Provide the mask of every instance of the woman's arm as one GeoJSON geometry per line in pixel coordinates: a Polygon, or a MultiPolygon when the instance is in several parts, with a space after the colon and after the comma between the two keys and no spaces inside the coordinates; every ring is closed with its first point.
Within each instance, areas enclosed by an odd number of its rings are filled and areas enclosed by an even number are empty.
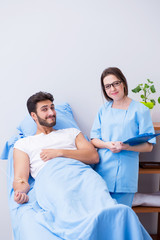
{"type": "Polygon", "coordinates": [[[28,185],[29,171],[29,158],[27,154],[22,151],[18,150],[19,149],[14,149],[13,153],[14,165],[14,175],[13,188],[15,193],[14,194],[14,199],[18,204],[22,204],[23,203],[28,202],[29,199],[27,194],[30,188],[29,183],[28,185]]]}
{"type": "Polygon", "coordinates": [[[91,140],[91,143],[97,148],[105,148],[110,150],[114,153],[117,153],[121,151],[120,149],[116,147],[116,143],[118,142],[111,142],[113,141],[107,142],[105,142],[99,139],[95,138],[91,140]]]}
{"type": "Polygon", "coordinates": [[[106,148],[110,150],[114,153],[120,152],[121,150],[125,150],[139,152],[151,152],[153,148],[153,145],[152,144],[148,142],[141,144],[133,146],[127,145],[129,144],[125,144],[122,142],[105,142],[99,139],[95,139],[97,138],[91,140],[91,141],[94,146],[98,148],[106,148]]]}
{"type": "Polygon", "coordinates": [[[121,150],[125,150],[139,152],[151,152],[153,148],[153,144],[152,144],[148,142],[140,144],[133,146],[131,146],[127,144],[123,144],[122,142],[122,146],[121,150]]]}

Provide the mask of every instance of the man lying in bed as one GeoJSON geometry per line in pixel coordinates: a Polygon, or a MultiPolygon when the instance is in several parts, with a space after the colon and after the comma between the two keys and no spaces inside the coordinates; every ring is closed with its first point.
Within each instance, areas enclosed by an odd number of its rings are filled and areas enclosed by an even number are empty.
{"type": "Polygon", "coordinates": [[[110,240],[151,239],[140,223],[132,210],[124,205],[118,205],[110,196],[106,184],[102,179],[90,166],[90,164],[96,164],[99,160],[97,152],[91,144],[85,139],[83,135],[78,129],[72,128],[57,130],[53,128],[56,122],[56,113],[53,102],[54,98],[51,94],[43,92],[39,92],[30,97],[27,102],[28,110],[31,116],[37,124],[37,130],[36,134],[19,140],[15,143],[14,150],[14,181],[13,185],[14,191],[14,200],[20,204],[27,203],[29,199],[27,194],[30,188],[28,181],[30,172],[35,181],[35,189],[36,199],[39,205],[43,210],[43,214],[38,218],[41,225],[47,218],[47,229],[52,232],[62,239],[71,240],[110,240]]]}
{"type": "Polygon", "coordinates": [[[44,166],[48,160],[58,157],[73,158],[81,161],[87,164],[93,164],[98,163],[99,159],[96,151],[92,144],[87,141],[79,130],[74,128],[59,130],[54,130],[53,127],[56,123],[56,113],[53,102],[54,98],[50,93],[39,92],[32,96],[28,99],[27,104],[28,110],[37,125],[37,130],[36,135],[21,139],[17,141],[14,147],[14,159],[15,179],[14,184],[15,196],[14,198],[17,203],[23,203],[28,201],[27,193],[29,190],[29,186],[28,182],[29,172],[31,172],[32,177],[35,178],[39,172],[44,166]]]}

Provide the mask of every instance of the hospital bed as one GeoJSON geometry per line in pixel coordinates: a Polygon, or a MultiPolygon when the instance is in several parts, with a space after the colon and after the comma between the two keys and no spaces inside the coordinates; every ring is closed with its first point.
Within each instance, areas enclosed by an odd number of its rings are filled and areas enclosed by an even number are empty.
{"type": "MultiPolygon", "coordinates": [[[[45,215],[44,209],[38,204],[34,186],[36,181],[30,176],[29,178],[30,190],[28,194],[29,196],[29,202],[21,205],[16,203],[13,198],[14,192],[12,187],[14,174],[13,171],[13,151],[14,143],[19,139],[36,133],[36,124],[28,114],[17,128],[17,134],[10,138],[7,142],[5,146],[2,154],[0,159],[8,159],[7,177],[8,183],[8,195],[10,212],[13,231],[14,239],[15,240],[61,240],[104,240],[149,240],[151,239],[149,235],[145,230],[139,221],[135,213],[129,208],[122,205],[117,205],[113,207],[106,209],[105,216],[102,214],[97,215],[96,224],[95,222],[95,218],[92,224],[96,226],[93,234],[89,237],[85,235],[81,237],[75,237],[74,233],[69,234],[71,235],[59,234],[51,228],[52,222],[50,215],[45,215]],[[104,221],[100,221],[102,220],[107,219],[104,221]]],[[[71,107],[68,103],[64,103],[56,106],[57,118],[56,126],[53,128],[58,129],[68,128],[70,127],[79,128],[77,124],[74,119],[71,107]]],[[[88,228],[90,222],[85,226],[88,228]]],[[[94,199],[91,199],[91,206],[94,199]]],[[[95,195],[96,193],[96,185],[95,188],[95,195]]],[[[90,189],[86,189],[87,192],[90,189]]]]}

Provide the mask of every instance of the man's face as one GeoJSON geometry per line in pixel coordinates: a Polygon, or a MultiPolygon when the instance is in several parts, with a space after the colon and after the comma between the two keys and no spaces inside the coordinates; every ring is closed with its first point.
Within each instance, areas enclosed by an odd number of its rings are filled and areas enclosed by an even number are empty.
{"type": "Polygon", "coordinates": [[[37,122],[41,125],[47,127],[53,127],[56,123],[56,113],[54,105],[50,100],[43,100],[45,101],[41,101],[37,103],[37,113],[35,115],[37,122]]]}

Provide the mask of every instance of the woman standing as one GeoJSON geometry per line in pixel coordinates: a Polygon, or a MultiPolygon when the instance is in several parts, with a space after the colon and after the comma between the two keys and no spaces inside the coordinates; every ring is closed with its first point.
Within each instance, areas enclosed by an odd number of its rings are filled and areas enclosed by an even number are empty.
{"type": "Polygon", "coordinates": [[[133,146],[122,143],[128,139],[144,133],[155,133],[150,115],[149,109],[142,104],[128,97],[128,88],[126,79],[120,69],[112,67],[104,70],[101,76],[101,86],[104,96],[107,101],[99,110],[94,122],[91,132],[91,142],[98,150],[100,161],[95,167],[95,170],[102,176],[106,183],[111,194],[112,198],[116,199],[118,203],[122,203],[131,207],[134,195],[137,190],[139,163],[139,152],[148,152],[152,151],[153,145],[151,144],[156,142],[154,138],[148,142],[133,146]]]}

